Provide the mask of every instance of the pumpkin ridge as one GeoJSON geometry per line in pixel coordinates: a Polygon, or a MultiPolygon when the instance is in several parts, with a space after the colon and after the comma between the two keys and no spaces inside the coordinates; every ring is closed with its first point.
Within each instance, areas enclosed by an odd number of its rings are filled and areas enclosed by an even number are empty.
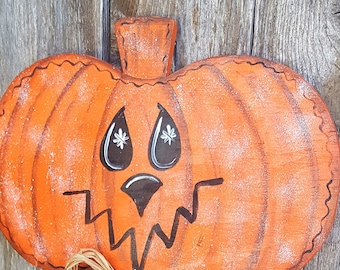
{"type": "MultiPolygon", "coordinates": [[[[26,115],[25,120],[23,124],[22,130],[20,138],[20,145],[25,145],[25,138],[26,138],[25,134],[27,134],[27,127],[30,121],[32,113],[34,112],[33,108],[35,103],[34,101],[34,103],[28,111],[26,115]]],[[[22,170],[23,172],[24,163],[22,162],[24,158],[23,152],[21,152],[19,156],[19,160],[20,160],[18,168],[19,175],[18,176],[18,184],[19,186],[23,186],[24,180],[25,182],[23,175],[22,170]]],[[[40,93],[36,96],[35,100],[39,99],[38,98],[42,93],[43,92],[38,92],[40,93]]],[[[34,249],[31,241],[29,241],[32,249],[34,249]]],[[[21,206],[23,203],[24,202],[20,202],[21,206]]],[[[16,104],[16,108],[18,105],[19,104],[16,104]]],[[[33,203],[33,200],[30,202],[33,203]]],[[[33,207],[33,205],[30,206],[33,207]]],[[[32,255],[33,257],[35,256],[33,255],[32,255]]],[[[20,110],[20,105],[19,108],[20,110]]],[[[33,165],[32,168],[33,170],[33,165]]]]}
{"type": "MultiPolygon", "coordinates": [[[[174,99],[182,115],[184,115],[183,111],[182,111],[180,103],[179,104],[177,94],[176,92],[171,84],[172,81],[169,81],[167,85],[170,85],[174,95],[174,99]]],[[[179,259],[180,261],[180,257],[176,257],[172,262],[173,267],[176,267],[178,264],[179,259]]],[[[206,253],[204,260],[205,262],[208,258],[209,260],[210,252],[211,248],[212,250],[212,246],[210,246],[208,251],[206,253]]],[[[186,132],[188,133],[188,129],[187,124],[186,117],[182,117],[186,132]]],[[[190,139],[191,139],[190,136],[186,135],[188,142],[189,149],[190,153],[192,153],[190,139]]],[[[214,162],[213,164],[213,170],[215,173],[215,177],[217,177],[216,168],[216,166],[214,162]]],[[[212,231],[215,232],[217,226],[216,222],[213,226],[213,227],[212,231]]],[[[217,217],[220,211],[220,208],[218,208],[214,210],[217,212],[217,217]]],[[[201,114],[197,114],[197,118],[200,119],[201,114]]],[[[181,241],[185,241],[186,237],[182,237],[181,241]]],[[[209,148],[209,153],[211,158],[212,156],[212,154],[209,148]]],[[[184,248],[181,244],[181,250],[184,248]]],[[[202,66],[199,68],[203,68],[205,66],[202,66]]]]}
{"type": "MultiPolygon", "coordinates": [[[[298,127],[299,127],[300,131],[303,135],[301,142],[307,148],[308,154],[308,158],[311,176],[314,183],[317,183],[320,177],[319,171],[317,166],[318,162],[317,158],[313,150],[314,149],[310,131],[307,125],[306,120],[298,103],[296,99],[285,82],[279,77],[277,81],[281,86],[281,88],[283,93],[286,98],[293,113],[298,127]]],[[[319,193],[319,189],[317,185],[315,185],[315,192],[311,193],[311,197],[312,195],[310,211],[308,221],[309,219],[308,229],[311,233],[313,230],[313,219],[314,213],[317,207],[318,207],[318,203],[317,198],[319,193]]],[[[305,248],[309,245],[307,236],[305,242],[305,248]]],[[[297,83],[295,79],[295,89],[297,89],[297,83]]]]}
{"type": "MultiPolygon", "coordinates": [[[[329,150],[330,135],[327,134],[324,130],[325,123],[324,118],[320,115],[317,114],[316,101],[315,102],[316,97],[312,98],[313,97],[309,98],[306,94],[307,93],[303,93],[303,97],[310,101],[314,104],[313,109],[313,115],[321,120],[321,124],[319,126],[319,130],[327,137],[326,150],[330,155],[331,156],[328,165],[331,174],[331,178],[330,180],[326,185],[329,194],[328,198],[326,198],[324,203],[327,209],[327,213],[321,218],[320,223],[320,229],[318,233],[314,236],[311,242],[313,246],[309,249],[307,249],[301,254],[300,259],[296,265],[297,267],[302,261],[304,256],[309,253],[312,253],[315,247],[315,242],[316,238],[320,236],[322,233],[324,228],[323,227],[323,222],[330,214],[331,213],[330,208],[328,205],[329,202],[332,198],[332,193],[330,189],[331,184],[333,184],[334,174],[332,167],[334,156],[330,149],[329,150]]],[[[292,267],[288,270],[293,269],[292,267]]]]}
{"type": "MultiPolygon", "coordinates": [[[[15,119],[19,110],[20,110],[21,104],[20,106],[19,98],[16,102],[12,111],[9,118],[6,130],[9,134],[11,134],[13,129],[14,123],[13,119],[15,119]]],[[[4,159],[4,153],[6,153],[8,148],[10,145],[9,144],[10,136],[5,136],[0,149],[0,156],[1,160],[4,159]]],[[[19,249],[25,254],[32,256],[37,261],[38,261],[33,254],[29,254],[24,251],[20,246],[16,244],[12,236],[11,235],[10,231],[6,225],[2,222],[1,217],[1,213],[0,215],[0,222],[3,227],[7,229],[8,233],[8,237],[10,238],[12,244],[16,246],[18,250],[19,249]]],[[[26,77],[22,79],[27,79],[26,77]]],[[[5,113],[4,108],[3,111],[5,113]]],[[[2,194],[1,191],[0,194],[2,194]]],[[[13,98],[13,93],[12,96],[13,98]]]]}
{"type": "MultiPolygon", "coordinates": [[[[323,221],[332,213],[328,204],[332,197],[332,193],[330,188],[331,184],[334,184],[334,172],[332,168],[333,161],[334,159],[334,155],[330,149],[329,143],[331,143],[331,137],[330,132],[335,132],[334,128],[331,128],[329,123],[327,124],[324,120],[323,115],[329,111],[323,105],[321,109],[322,110],[318,116],[317,109],[317,104],[321,103],[322,99],[319,97],[318,99],[318,93],[312,92],[313,98],[308,98],[306,94],[306,90],[304,90],[303,97],[310,101],[314,104],[313,109],[314,116],[320,119],[321,123],[319,126],[319,130],[327,137],[326,148],[327,152],[330,154],[330,160],[328,163],[329,170],[331,174],[331,179],[326,185],[328,192],[329,196],[326,198],[324,203],[327,209],[327,213],[321,218],[320,225],[320,231],[313,237],[312,241],[312,246],[310,249],[306,249],[301,255],[300,259],[295,266],[288,269],[293,269],[293,267],[298,266],[303,260],[303,256],[308,253],[312,253],[315,248],[315,242],[316,238],[322,234],[324,228],[323,221]],[[325,127],[332,130],[328,131],[323,130],[325,127]]],[[[294,107],[300,112],[297,113],[301,114],[302,120],[304,125],[306,124],[305,119],[301,113],[301,109],[296,102],[294,97],[287,88],[285,83],[282,84],[282,89],[285,95],[289,94],[293,100],[287,97],[295,116],[296,114],[294,107]],[[290,103],[296,103],[295,105],[290,103]]],[[[261,64],[264,67],[273,70],[277,75],[283,74],[287,81],[295,81],[295,84],[297,84],[299,80],[298,78],[289,78],[284,70],[283,71],[279,71],[273,67],[264,62],[253,63],[249,61],[245,62],[251,65],[261,64]]],[[[310,130],[305,126],[300,128],[305,131],[309,131],[310,130]]],[[[310,132],[307,133],[309,138],[305,138],[311,143],[310,132]]],[[[310,166],[315,170],[314,174],[319,172],[316,171],[317,166],[313,165],[315,166],[310,166]]],[[[315,156],[312,150],[308,150],[314,157],[315,160],[315,156]]],[[[314,179],[318,179],[320,177],[313,177],[314,179]]],[[[298,118],[298,123],[301,122],[298,118]]],[[[311,159],[312,164],[315,164],[311,159]]],[[[314,208],[317,206],[316,204],[314,208]]]]}
{"type": "MultiPolygon", "coordinates": [[[[68,90],[72,85],[74,81],[80,77],[87,67],[88,66],[84,66],[79,69],[76,72],[67,83],[58,98],[56,103],[49,116],[42,131],[42,133],[38,143],[37,146],[35,154],[33,158],[33,162],[31,179],[32,193],[32,205],[33,209],[36,214],[35,217],[37,217],[38,213],[37,209],[38,209],[35,193],[36,187],[36,183],[35,183],[37,179],[35,177],[38,165],[37,167],[36,164],[39,157],[45,136],[44,135],[48,130],[48,125],[49,127],[51,117],[52,117],[54,112],[60,103],[64,96],[68,91],[68,90]]],[[[41,235],[40,223],[38,221],[37,223],[37,218],[33,218],[34,228],[36,235],[37,235],[36,240],[39,246],[44,246],[43,241],[41,235]]],[[[56,222],[53,223],[56,224],[56,222]]]]}
{"type": "Polygon", "coordinates": [[[253,264],[257,264],[260,257],[260,251],[261,249],[257,247],[262,245],[264,237],[266,220],[267,220],[268,198],[268,164],[265,151],[263,147],[263,141],[258,132],[256,126],[252,117],[247,110],[245,105],[242,100],[241,96],[235,91],[233,87],[224,76],[219,68],[213,65],[214,66],[209,66],[209,69],[219,82],[224,85],[226,92],[227,90],[235,101],[236,101],[237,105],[243,113],[249,122],[250,128],[253,132],[254,137],[257,139],[259,147],[259,151],[261,155],[264,173],[265,182],[264,187],[264,199],[262,215],[261,219],[261,223],[259,226],[259,230],[256,241],[255,241],[252,253],[249,257],[248,263],[248,267],[253,264]]]}
{"type": "MultiPolygon", "coordinates": [[[[327,153],[328,151],[331,157],[328,165],[331,175],[331,179],[334,179],[334,172],[332,168],[333,161],[334,159],[334,155],[329,148],[330,139],[330,135],[325,131],[324,132],[324,128],[326,124],[323,117],[317,113],[317,105],[316,107],[317,102],[314,100],[317,98],[310,98],[305,94],[307,93],[303,93],[303,97],[312,102],[313,104],[313,115],[321,120],[321,124],[319,125],[319,129],[324,135],[327,139],[326,147],[327,153]]],[[[332,132],[335,132],[335,130],[332,130],[332,132]]]]}
{"type": "MultiPolygon", "coordinates": [[[[304,116],[298,112],[300,108],[296,99],[290,92],[290,85],[286,82],[287,76],[285,76],[285,72],[280,72],[271,67],[267,68],[265,63],[258,63],[252,64],[248,61],[243,61],[242,63],[243,65],[254,66],[260,64],[261,66],[254,69],[260,70],[261,74],[260,76],[270,77],[273,83],[277,84],[277,88],[281,90],[276,93],[280,93],[281,98],[287,100],[287,105],[289,109],[290,106],[293,113],[293,118],[295,117],[297,118],[296,122],[302,122],[298,119],[304,116]]],[[[250,88],[256,89],[258,82],[252,84],[252,79],[248,79],[247,82],[250,88]]],[[[261,265],[266,265],[266,261],[265,261],[260,254],[260,259],[257,264],[257,268],[261,265]]],[[[267,237],[264,237],[264,247],[268,241],[270,246],[271,242],[267,237]]],[[[294,81],[290,84],[298,83],[296,79],[291,79],[288,81],[294,81]]],[[[300,133],[305,130],[309,131],[309,129],[304,129],[300,127],[299,129],[301,129],[300,133]]],[[[281,123],[282,124],[278,118],[277,123],[278,127],[281,123]]],[[[256,73],[252,76],[258,76],[259,73],[256,73]]],[[[255,107],[259,110],[261,110],[261,107],[255,107]]],[[[236,66],[235,71],[237,72],[238,68],[236,66]]],[[[271,201],[269,201],[268,204],[271,205],[271,201]]],[[[271,186],[269,190],[271,194],[271,186]]],[[[307,139],[309,143],[310,145],[310,140],[307,139]]],[[[241,64],[240,62],[235,64],[241,64]]],[[[273,89],[277,89],[274,87],[273,85],[273,89]]],[[[251,266],[254,262],[251,262],[251,266]]],[[[261,135],[263,133],[260,131],[261,135]]],[[[267,91],[270,93],[270,90],[267,91]]],[[[271,157],[268,158],[271,160],[271,157]]],[[[269,213],[271,210],[268,210],[269,213]]],[[[271,224],[271,221],[268,222],[271,224]]],[[[247,266],[250,267],[250,264],[247,266]]],[[[242,67],[239,68],[242,69],[242,67]]]]}
{"type": "MultiPolygon", "coordinates": [[[[38,91],[40,92],[36,95],[35,100],[32,104],[32,105],[27,112],[26,117],[24,117],[25,121],[23,122],[23,126],[21,130],[20,145],[25,145],[25,134],[27,134],[27,125],[30,121],[31,116],[33,112],[34,112],[32,108],[35,106],[36,102],[44,91],[45,90],[41,91],[38,91]]],[[[19,162],[18,168],[19,174],[18,182],[18,186],[22,186],[22,181],[20,180],[24,178],[22,176],[23,174],[21,173],[23,164],[22,162],[19,162]]],[[[19,156],[19,160],[22,160],[23,158],[22,151],[19,156]]],[[[18,107],[20,111],[21,105],[17,103],[14,108],[18,107]]],[[[17,114],[15,111],[16,110],[15,108],[12,113],[14,116],[15,118],[17,114]]],[[[35,73],[36,72],[40,69],[35,69],[35,73]]],[[[30,254],[23,252],[26,254],[30,255],[30,254]]],[[[25,80],[26,77],[22,79],[25,80]]],[[[6,143],[2,144],[5,145],[6,145],[6,143]]],[[[11,131],[8,133],[12,133],[11,131]]],[[[11,239],[13,241],[12,236],[11,239]]],[[[23,209],[25,208],[20,207],[23,209]]],[[[38,259],[35,260],[39,261],[38,259]]],[[[11,122],[11,120],[8,121],[11,122]]],[[[53,223],[56,224],[56,222],[53,223]]],[[[31,247],[32,249],[32,244],[31,247]]]]}
{"type": "MultiPolygon", "coordinates": [[[[278,70],[273,66],[269,65],[272,63],[270,61],[266,61],[263,59],[255,57],[251,57],[247,56],[245,60],[245,56],[240,56],[234,55],[236,56],[231,56],[217,57],[209,59],[206,59],[195,62],[184,68],[174,72],[169,76],[167,80],[163,80],[157,81],[153,84],[146,82],[140,85],[136,83],[132,82],[136,87],[141,86],[145,84],[152,86],[156,84],[166,84],[167,82],[176,81],[178,78],[187,76],[188,72],[200,70],[201,68],[208,67],[213,67],[216,65],[225,65],[233,61],[236,64],[240,64],[247,63],[253,66],[257,65],[261,65],[266,68],[273,70],[277,74],[283,74],[287,81],[296,81],[296,78],[292,77],[290,78],[284,70],[278,70]],[[255,62],[251,62],[252,59],[255,62]],[[170,78],[174,76],[176,78],[170,78]],[[251,58],[251,60],[248,59],[251,58]]],[[[286,68],[283,64],[281,68],[286,68]]],[[[123,77],[122,80],[125,82],[123,77]]],[[[278,64],[275,65],[278,66],[278,64]]]]}
{"type": "MultiPolygon", "coordinates": [[[[330,208],[328,204],[332,197],[332,193],[330,187],[331,184],[334,184],[334,172],[332,169],[332,164],[334,159],[334,155],[329,148],[329,143],[331,142],[330,138],[331,138],[330,132],[334,132],[334,129],[333,129],[327,133],[323,128],[327,125],[328,128],[331,128],[329,124],[325,123],[324,118],[320,115],[317,114],[317,108],[316,104],[320,103],[320,99],[317,98],[317,93],[312,93],[312,95],[315,95],[314,98],[308,98],[304,90],[303,97],[310,101],[314,104],[313,109],[315,118],[316,117],[322,120],[319,126],[319,130],[327,137],[326,149],[329,153],[331,157],[328,165],[331,175],[331,179],[326,185],[328,192],[329,196],[326,198],[324,203],[327,209],[327,213],[321,218],[320,224],[321,230],[313,237],[312,242],[312,247],[309,249],[304,251],[301,255],[300,259],[294,266],[288,269],[295,269],[294,267],[298,266],[303,260],[303,256],[308,253],[312,253],[315,247],[315,242],[316,238],[320,236],[324,228],[323,225],[323,221],[329,216],[331,212],[330,208]]],[[[301,113],[301,109],[296,102],[294,96],[290,93],[289,89],[287,89],[286,84],[282,83],[282,89],[285,95],[289,94],[292,96],[291,98],[287,97],[287,99],[291,105],[291,107],[295,115],[297,113],[295,109],[297,109],[301,115],[302,119],[301,119],[305,124],[305,119],[301,113]],[[295,105],[290,103],[296,103],[295,105]]],[[[296,85],[298,80],[297,78],[287,78],[287,74],[283,71],[278,71],[274,68],[266,65],[266,63],[262,62],[256,63],[252,63],[248,61],[244,61],[251,65],[262,64],[266,68],[272,69],[277,75],[284,74],[287,81],[295,81],[296,85]]],[[[309,129],[306,127],[301,127],[302,130],[308,131],[309,129]]],[[[324,111],[328,111],[323,107],[320,109],[325,109],[319,114],[324,114],[324,111]]],[[[311,153],[314,157],[312,150],[310,150],[311,153]]],[[[311,144],[311,140],[310,138],[308,140],[311,144]]],[[[302,122],[297,119],[297,122],[302,122]]],[[[313,168],[316,166],[310,166],[313,168]]],[[[313,159],[312,162],[314,164],[313,159]]]]}

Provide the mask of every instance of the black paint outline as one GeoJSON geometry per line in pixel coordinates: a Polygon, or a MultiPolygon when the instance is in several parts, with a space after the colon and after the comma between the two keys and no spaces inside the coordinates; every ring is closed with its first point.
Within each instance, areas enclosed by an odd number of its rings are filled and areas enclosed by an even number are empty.
{"type": "MultiPolygon", "coordinates": [[[[133,153],[132,141],[127,123],[124,112],[126,108],[123,106],[116,114],[113,118],[102,140],[100,148],[100,160],[102,164],[107,170],[112,171],[118,171],[126,169],[130,164],[132,159],[133,153]],[[128,159],[114,162],[109,159],[110,146],[112,143],[111,138],[116,127],[116,123],[120,129],[122,124],[127,128],[123,130],[129,135],[128,138],[130,140],[127,144],[127,149],[124,149],[124,155],[123,153],[123,147],[118,155],[123,155],[128,159]],[[119,125],[117,123],[120,122],[119,125]]],[[[116,149],[116,147],[113,148],[116,149]]]]}
{"type": "Polygon", "coordinates": [[[131,197],[137,208],[140,217],[143,217],[144,211],[153,195],[154,195],[163,184],[161,180],[157,177],[153,175],[144,173],[140,173],[133,176],[126,180],[121,187],[121,190],[129,196],[131,197]],[[143,190],[142,195],[140,194],[143,190]]]}
{"type": "Polygon", "coordinates": [[[315,242],[318,237],[323,233],[323,221],[328,217],[331,212],[331,210],[328,204],[329,202],[332,198],[332,193],[330,187],[330,186],[333,182],[333,179],[331,179],[327,184],[326,186],[328,191],[329,196],[325,199],[324,205],[325,205],[327,209],[327,213],[323,216],[320,222],[320,228],[319,232],[315,235],[311,241],[311,248],[307,249],[304,251],[302,253],[299,260],[295,265],[288,269],[289,270],[293,270],[295,267],[300,265],[303,260],[303,257],[307,254],[308,254],[312,253],[315,247],[315,242]]]}
{"type": "Polygon", "coordinates": [[[148,149],[148,158],[151,165],[154,169],[159,170],[166,170],[174,167],[178,162],[181,156],[181,136],[177,126],[174,120],[165,108],[159,103],[158,102],[157,106],[160,111],[153,129],[151,138],[150,139],[148,149]],[[159,161],[158,160],[156,152],[157,146],[157,141],[161,131],[160,129],[162,125],[163,118],[165,118],[165,117],[169,118],[167,120],[172,122],[173,126],[173,127],[176,131],[177,132],[175,141],[177,141],[178,146],[177,150],[173,155],[173,160],[167,163],[163,163],[159,161]]]}
{"type": "Polygon", "coordinates": [[[152,242],[153,236],[156,234],[164,244],[167,249],[171,248],[173,246],[177,233],[181,216],[191,224],[197,219],[198,209],[199,204],[198,197],[198,191],[199,187],[220,185],[224,182],[223,178],[213,178],[215,179],[204,180],[195,184],[192,200],[192,212],[183,206],[176,209],[170,236],[167,236],[159,223],[155,224],[151,229],[146,242],[141,259],[140,264],[138,261],[137,247],[136,241],[135,228],[131,228],[126,231],[120,240],[116,241],[114,233],[112,218],[112,209],[106,209],[91,217],[91,190],[71,191],[64,192],[63,195],[69,196],[72,195],[85,194],[86,203],[85,208],[85,224],[90,224],[94,222],[103,215],[107,214],[110,249],[114,250],[121,246],[121,245],[129,236],[131,239],[131,253],[132,269],[137,270],[143,270],[145,266],[146,261],[152,242]]]}

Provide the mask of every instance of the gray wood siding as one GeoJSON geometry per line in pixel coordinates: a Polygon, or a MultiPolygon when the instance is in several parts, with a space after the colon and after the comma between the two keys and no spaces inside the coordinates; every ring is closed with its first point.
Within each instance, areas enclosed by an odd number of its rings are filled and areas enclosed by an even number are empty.
{"type": "MultiPolygon", "coordinates": [[[[0,89],[2,94],[9,84],[18,73],[37,60],[51,55],[71,52],[89,54],[110,62],[116,65],[120,65],[115,37],[112,33],[113,25],[117,19],[128,16],[148,16],[153,15],[171,17],[178,22],[178,31],[173,68],[177,70],[195,61],[208,57],[229,54],[248,54],[262,57],[285,64],[298,72],[318,90],[328,105],[338,129],[340,124],[340,2],[335,0],[275,0],[271,1],[261,0],[196,0],[177,1],[173,0],[57,0],[0,0],[0,89]]],[[[330,237],[320,252],[304,269],[308,270],[340,270],[340,214],[338,214],[330,237]]],[[[0,233],[0,269],[11,270],[30,270],[37,269],[25,262],[8,244],[0,233]]]]}

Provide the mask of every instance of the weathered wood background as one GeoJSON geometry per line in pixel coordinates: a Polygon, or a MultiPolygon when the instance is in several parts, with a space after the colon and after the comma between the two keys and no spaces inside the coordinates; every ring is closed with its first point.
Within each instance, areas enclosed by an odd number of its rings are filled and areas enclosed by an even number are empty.
{"type": "MultiPolygon", "coordinates": [[[[111,33],[114,22],[121,17],[154,15],[170,17],[176,20],[179,27],[173,67],[176,70],[194,61],[212,56],[228,54],[246,54],[258,56],[286,64],[301,74],[321,93],[329,107],[339,130],[340,120],[340,2],[336,0],[214,0],[162,0],[57,0],[0,0],[0,89],[2,94],[12,79],[23,69],[37,60],[55,54],[70,52],[90,54],[119,66],[119,61],[115,38],[111,33]]],[[[312,270],[340,270],[340,214],[338,214],[334,228],[326,244],[318,255],[305,269],[312,270]]],[[[1,235],[0,240],[0,269],[11,270],[35,269],[18,256],[1,235]]]]}

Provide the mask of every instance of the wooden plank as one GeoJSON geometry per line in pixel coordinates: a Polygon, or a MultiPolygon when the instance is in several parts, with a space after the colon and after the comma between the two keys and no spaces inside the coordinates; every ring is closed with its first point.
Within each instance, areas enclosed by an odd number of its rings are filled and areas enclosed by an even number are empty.
{"type": "MultiPolygon", "coordinates": [[[[157,16],[170,17],[176,20],[178,25],[177,42],[174,58],[174,69],[176,70],[198,60],[213,56],[228,54],[249,54],[251,51],[253,13],[255,1],[246,1],[216,0],[208,1],[200,0],[198,1],[194,0],[180,1],[168,0],[160,2],[154,0],[126,1],[111,1],[111,21],[113,25],[116,20],[122,17],[129,16],[148,16],[153,15],[157,16]]],[[[114,35],[111,35],[111,62],[118,63],[118,51],[114,35]]]]}
{"type": "Polygon", "coordinates": [[[1,41],[0,42],[0,63],[3,68],[0,77],[0,88],[2,92],[6,89],[11,80],[23,69],[37,60],[51,55],[70,52],[86,54],[92,55],[102,59],[108,60],[108,43],[109,35],[108,24],[109,26],[107,1],[86,0],[86,1],[77,0],[71,1],[64,0],[60,1],[40,1],[36,0],[32,1],[19,1],[1,0],[0,18],[0,22],[3,27],[0,28],[1,41]]]}
{"type": "Polygon", "coordinates": [[[339,70],[340,52],[340,34],[338,30],[340,25],[340,4],[336,1],[329,0],[317,1],[305,1],[297,2],[293,0],[285,1],[269,1],[259,0],[256,6],[255,28],[254,39],[253,54],[273,60],[287,65],[299,73],[319,91],[326,101],[331,110],[335,122],[339,127],[340,123],[340,108],[339,104],[340,100],[339,70]]]}
{"type": "MultiPolygon", "coordinates": [[[[23,0],[17,1],[5,0],[1,0],[0,19],[0,64],[1,68],[0,79],[0,86],[1,92],[5,91],[8,85],[20,71],[37,60],[51,55],[70,52],[89,54],[107,60],[109,53],[109,16],[108,1],[86,0],[78,0],[70,1],[66,0],[56,1],[23,0]]],[[[36,268],[30,265],[20,257],[0,234],[0,269],[11,270],[23,269],[31,270],[36,268]]]]}
{"type": "MultiPolygon", "coordinates": [[[[264,57],[287,65],[299,73],[316,88],[325,100],[330,110],[339,132],[340,122],[340,78],[339,74],[340,62],[340,34],[339,30],[340,24],[340,6],[338,1],[327,0],[317,1],[303,1],[285,0],[269,1],[262,0],[257,1],[254,24],[254,38],[252,51],[253,55],[264,57]]],[[[305,268],[307,270],[335,270],[340,268],[340,213],[338,212],[334,227],[328,240],[322,249],[318,254],[305,268]]]]}

